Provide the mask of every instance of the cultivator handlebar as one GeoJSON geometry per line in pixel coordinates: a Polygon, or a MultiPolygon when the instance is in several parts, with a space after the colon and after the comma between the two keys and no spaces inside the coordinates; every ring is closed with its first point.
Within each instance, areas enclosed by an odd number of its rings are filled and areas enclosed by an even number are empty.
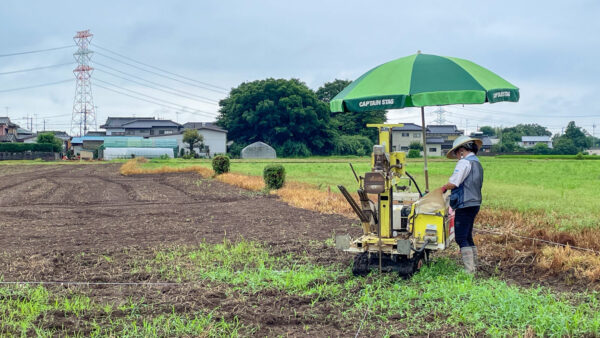
{"type": "Polygon", "coordinates": [[[354,199],[343,185],[338,185],[338,187],[342,194],[348,202],[361,221],[361,222],[365,223],[370,221],[369,217],[365,214],[354,199]]]}

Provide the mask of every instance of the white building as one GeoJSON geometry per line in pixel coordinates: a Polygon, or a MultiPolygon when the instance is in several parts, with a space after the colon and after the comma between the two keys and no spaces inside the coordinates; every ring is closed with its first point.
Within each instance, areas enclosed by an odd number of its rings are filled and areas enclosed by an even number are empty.
{"type": "Polygon", "coordinates": [[[521,140],[522,141],[518,143],[520,147],[526,148],[530,148],[535,146],[536,144],[541,143],[545,144],[550,148],[552,148],[552,141],[550,136],[522,136],[521,140]]]}
{"type": "Polygon", "coordinates": [[[410,144],[414,142],[422,143],[422,127],[412,123],[404,123],[404,127],[392,127],[392,151],[399,151],[408,152],[410,144]]]}
{"type": "Polygon", "coordinates": [[[600,148],[591,148],[587,150],[586,151],[591,155],[600,155],[600,148]]]}
{"type": "MultiPolygon", "coordinates": [[[[412,123],[404,123],[404,127],[392,127],[392,151],[399,151],[408,152],[410,144],[414,142],[421,144],[423,144],[422,137],[422,127],[412,123]]],[[[426,129],[427,133],[427,148],[428,156],[444,156],[445,154],[443,147],[445,140],[443,137],[436,135],[430,135],[429,125],[426,129]]]]}
{"type": "MultiPolygon", "coordinates": [[[[196,122],[192,122],[184,124],[184,129],[196,129],[203,138],[203,144],[208,147],[209,154],[211,157],[217,154],[225,154],[227,151],[227,131],[218,127],[212,123],[196,122]]],[[[159,138],[176,139],[180,149],[184,149],[187,154],[189,151],[189,144],[183,142],[183,131],[175,134],[171,134],[150,136],[149,138],[159,138]]],[[[200,154],[205,153],[198,148],[200,147],[195,147],[194,149],[196,153],[200,154]]]]}

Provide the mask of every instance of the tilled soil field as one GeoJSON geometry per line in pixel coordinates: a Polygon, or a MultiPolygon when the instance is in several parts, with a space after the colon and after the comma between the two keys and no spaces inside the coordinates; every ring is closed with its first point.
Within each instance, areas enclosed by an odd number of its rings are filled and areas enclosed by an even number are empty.
{"type": "MultiPolygon", "coordinates": [[[[242,239],[264,243],[275,256],[290,253],[308,254],[315,263],[326,264],[350,260],[323,243],[336,232],[356,234],[361,229],[352,225],[356,221],[339,216],[321,214],[291,207],[274,197],[256,194],[213,180],[202,180],[197,174],[174,174],[123,176],[119,174],[119,164],[102,165],[74,165],[6,166],[0,167],[0,245],[0,272],[4,281],[85,282],[103,283],[158,282],[159,276],[144,272],[131,272],[131,262],[153,258],[157,250],[178,246],[193,246],[203,242],[218,243],[227,238],[232,241],[242,239]]],[[[357,326],[324,320],[331,311],[341,311],[323,306],[310,307],[312,322],[301,322],[291,318],[308,309],[310,300],[276,291],[268,291],[242,297],[198,285],[141,286],[137,285],[65,285],[59,288],[78,288],[99,302],[118,302],[129,297],[143,298],[145,302],[154,304],[153,311],[193,311],[203,309],[216,312],[226,318],[236,317],[244,324],[258,328],[259,335],[308,333],[301,326],[310,324],[320,334],[340,335],[355,330],[357,326]]],[[[86,334],[72,320],[57,315],[55,326],[86,334]]]]}
{"type": "MultiPolygon", "coordinates": [[[[344,336],[355,335],[364,316],[334,303],[284,291],[277,288],[264,288],[251,293],[222,283],[183,282],[152,270],[135,268],[157,258],[157,252],[199,247],[203,244],[246,241],[261,243],[273,257],[304,257],[315,265],[337,268],[351,265],[352,257],[333,249],[331,239],[335,233],[348,233],[355,237],[361,230],[356,220],[291,207],[274,196],[251,192],[191,173],[124,176],[119,173],[119,164],[98,165],[56,165],[0,166],[0,282],[43,282],[48,291],[58,295],[82,294],[99,304],[123,305],[134,300],[149,305],[135,310],[135,315],[142,318],[160,315],[209,313],[228,322],[239,322],[242,326],[241,335],[255,334],[259,336],[290,335],[344,336]]],[[[584,289],[591,286],[574,282],[566,283],[563,277],[552,278],[532,269],[530,255],[516,262],[512,253],[508,258],[498,258],[489,239],[478,237],[484,257],[481,276],[499,275],[519,285],[544,284],[560,290],[584,289]]],[[[107,323],[119,318],[130,318],[132,311],[114,310],[108,319],[93,313],[70,317],[59,311],[51,312],[39,320],[38,327],[62,334],[88,335],[93,328],[92,322],[107,323]]],[[[430,331],[433,336],[444,336],[447,331],[430,331]]],[[[363,333],[381,335],[376,328],[363,333]]],[[[443,254],[453,256],[454,249],[443,254]]]]}

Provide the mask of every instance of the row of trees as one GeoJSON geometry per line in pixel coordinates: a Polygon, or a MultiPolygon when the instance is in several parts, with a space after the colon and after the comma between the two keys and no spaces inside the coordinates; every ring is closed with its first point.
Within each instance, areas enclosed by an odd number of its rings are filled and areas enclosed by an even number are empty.
{"type": "MultiPolygon", "coordinates": [[[[240,84],[230,92],[229,96],[219,102],[220,108],[217,123],[228,131],[228,138],[234,142],[228,151],[235,156],[247,145],[258,141],[262,141],[274,147],[280,156],[341,155],[368,155],[377,139],[377,131],[373,128],[365,128],[367,123],[382,123],[386,121],[386,111],[355,113],[331,113],[328,105],[332,98],[352,82],[347,80],[336,80],[326,83],[315,91],[311,90],[306,84],[297,79],[286,80],[269,78],[240,84]]],[[[518,145],[522,136],[552,136],[547,128],[537,124],[521,124],[506,128],[497,128],[486,126],[479,128],[484,135],[500,137],[500,142],[492,147],[493,152],[532,152],[542,154],[554,153],[559,154],[575,154],[583,151],[598,141],[571,121],[563,134],[553,136],[553,149],[545,145],[537,145],[532,148],[523,148],[518,145]]],[[[186,139],[194,140],[196,135],[190,135],[186,139]]]]}
{"type": "Polygon", "coordinates": [[[296,79],[268,79],[244,83],[233,89],[228,97],[220,101],[220,114],[217,120],[218,124],[228,130],[228,137],[235,142],[229,149],[233,155],[238,155],[243,147],[253,142],[262,141],[274,147],[279,155],[292,157],[316,155],[347,154],[368,155],[371,151],[372,146],[376,139],[376,131],[365,128],[366,123],[382,123],[386,120],[385,111],[366,113],[331,113],[328,106],[330,100],[351,82],[344,80],[337,80],[325,84],[316,91],[311,90],[306,84],[296,79]]]}
{"type": "Polygon", "coordinates": [[[552,138],[552,148],[545,144],[539,143],[530,148],[524,148],[518,145],[522,136],[552,136],[552,134],[547,128],[537,124],[520,124],[513,127],[503,128],[496,128],[488,126],[481,127],[480,130],[485,136],[495,136],[499,138],[500,142],[492,147],[492,151],[500,153],[515,152],[527,152],[537,154],[575,154],[583,152],[596,144],[600,143],[600,139],[596,138],[580,127],[576,126],[575,122],[571,120],[568,124],[563,134],[555,134],[552,138]]]}

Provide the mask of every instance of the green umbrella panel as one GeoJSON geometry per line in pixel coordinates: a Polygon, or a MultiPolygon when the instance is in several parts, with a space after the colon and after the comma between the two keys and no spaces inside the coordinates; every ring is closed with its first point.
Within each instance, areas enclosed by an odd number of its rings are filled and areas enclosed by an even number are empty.
{"type": "Polygon", "coordinates": [[[479,104],[487,102],[491,103],[508,101],[516,103],[519,99],[519,89],[494,73],[470,61],[457,58],[423,54],[415,54],[388,62],[372,69],[353,82],[330,101],[331,112],[368,111],[386,109],[398,109],[408,107],[416,107],[458,104],[479,104]]]}

